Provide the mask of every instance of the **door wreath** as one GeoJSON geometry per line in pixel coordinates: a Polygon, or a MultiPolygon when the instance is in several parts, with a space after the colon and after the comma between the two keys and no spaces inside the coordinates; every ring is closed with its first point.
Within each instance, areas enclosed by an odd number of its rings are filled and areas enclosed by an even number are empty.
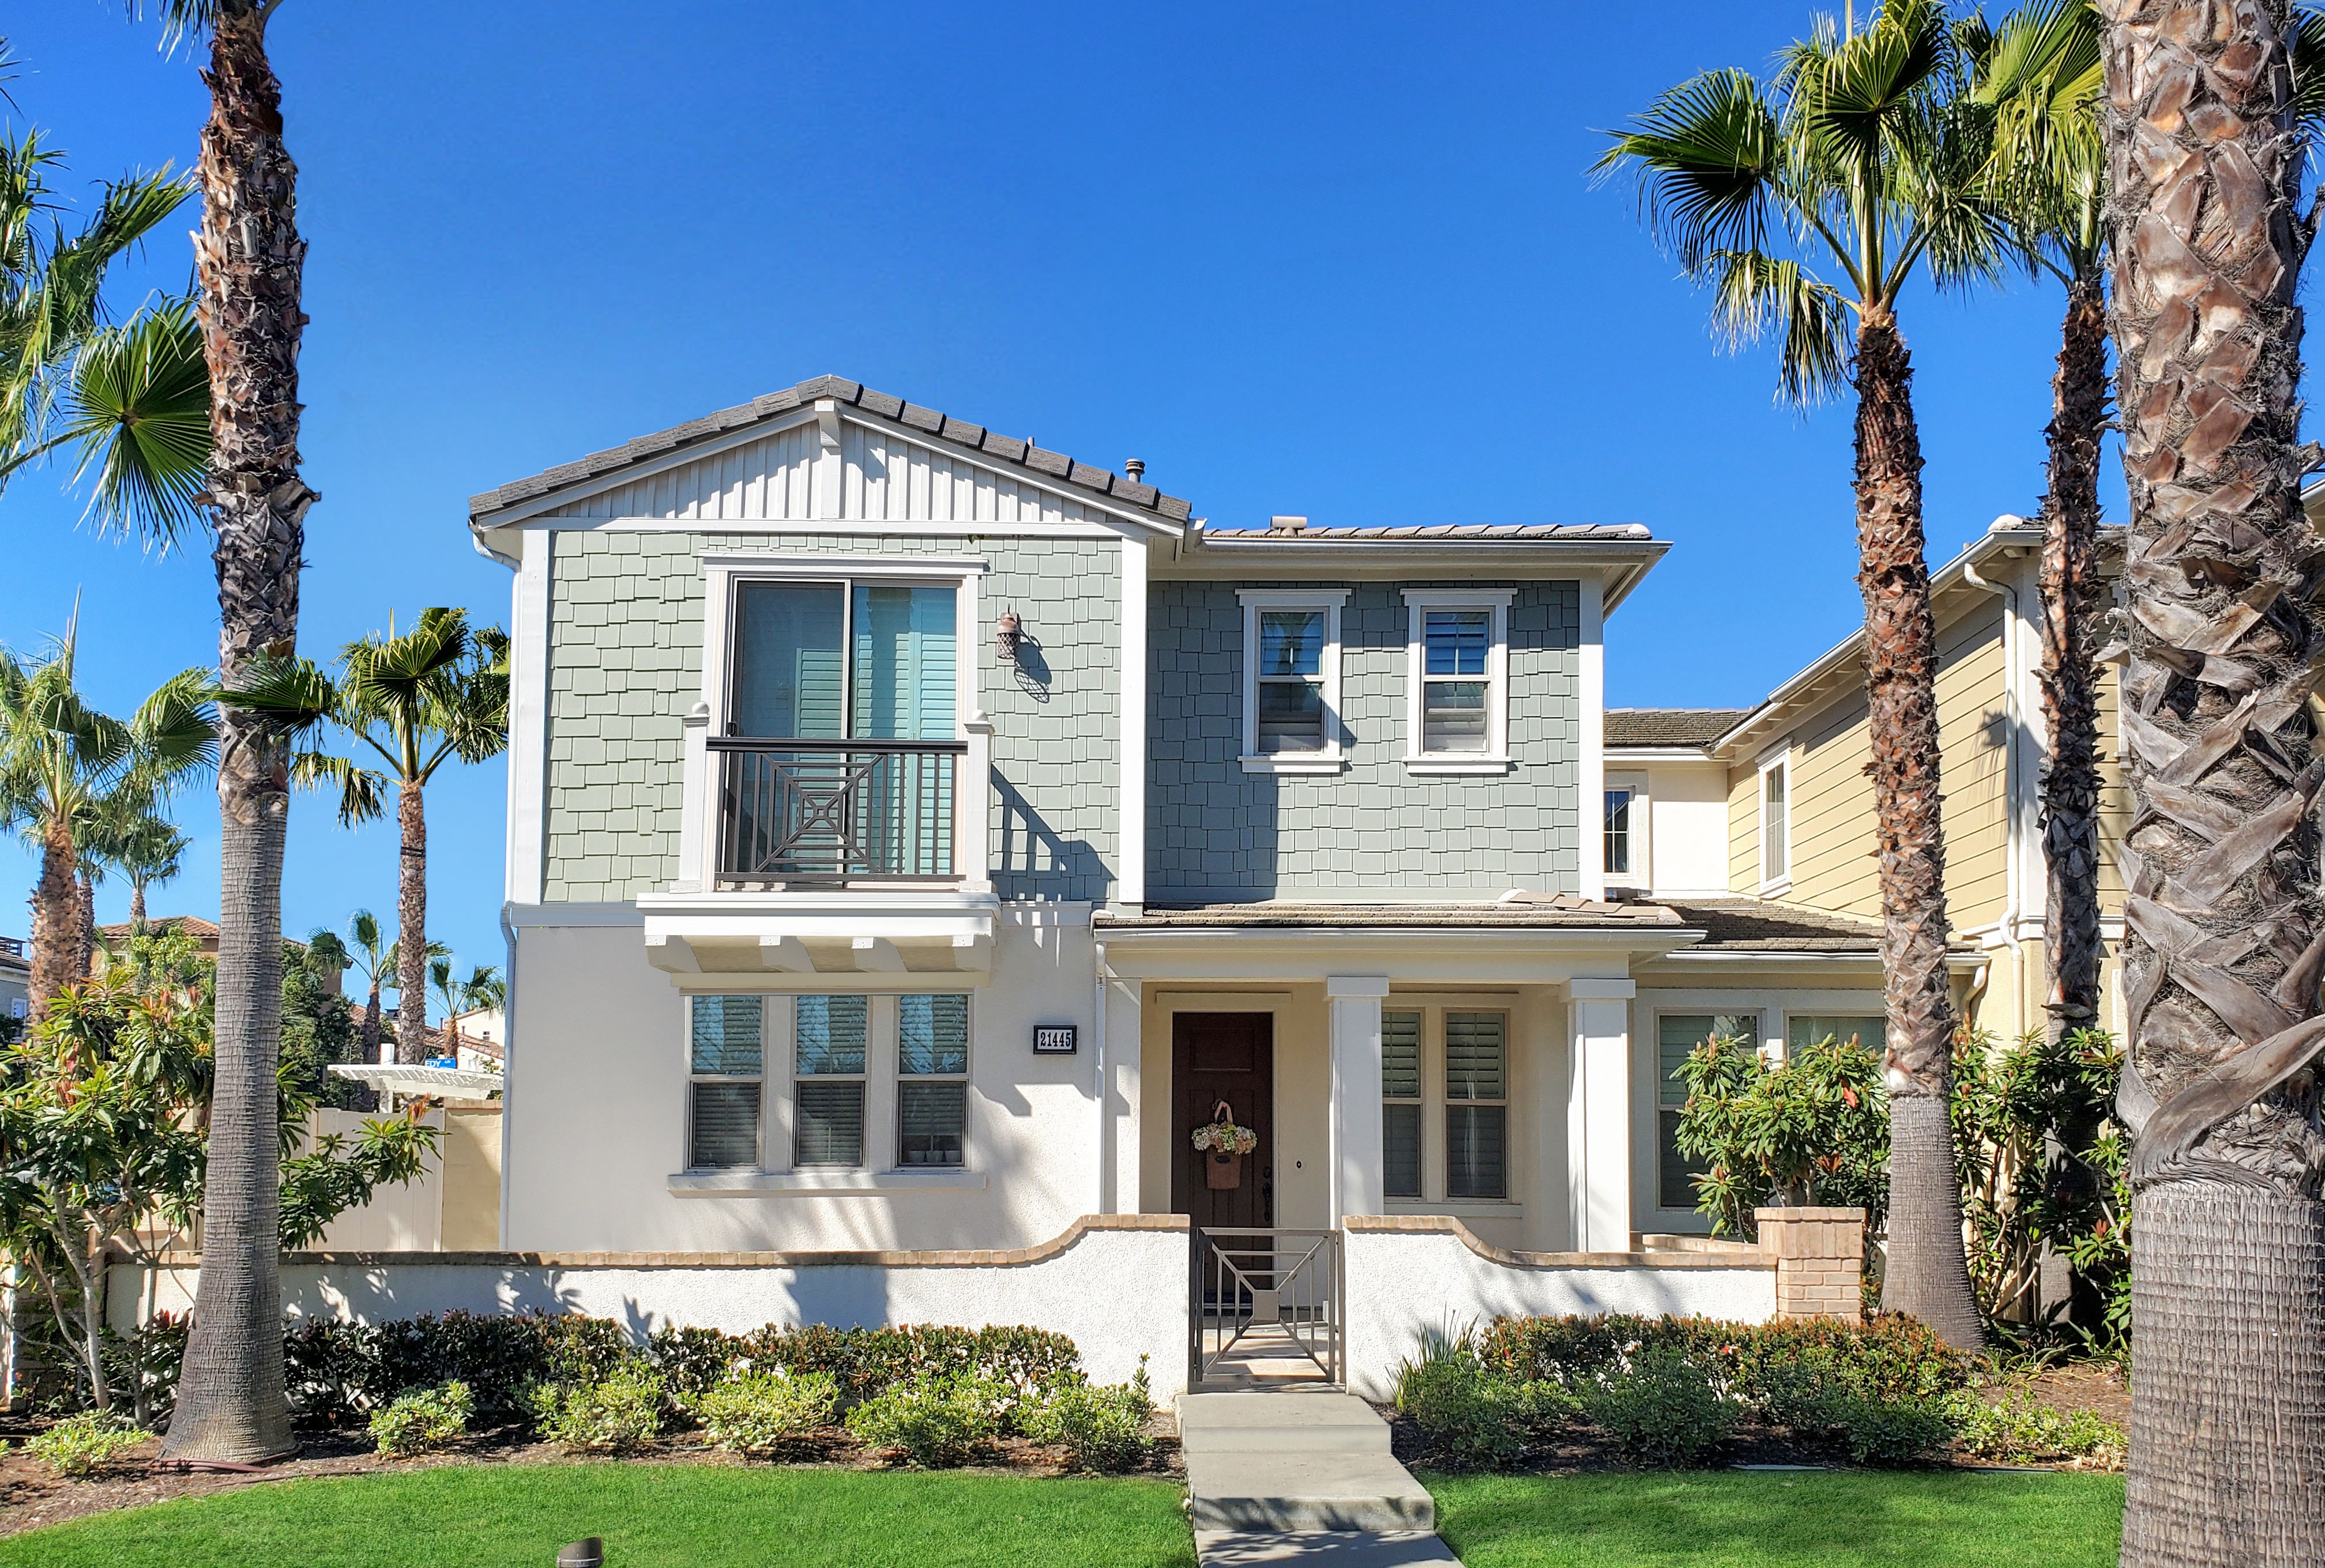
{"type": "Polygon", "coordinates": [[[1258,1137],[1255,1130],[1236,1124],[1231,1105],[1222,1098],[1213,1107],[1211,1122],[1195,1129],[1190,1136],[1194,1148],[1205,1154],[1205,1184],[1208,1190],[1232,1190],[1241,1186],[1241,1157],[1255,1151],[1258,1137]]]}

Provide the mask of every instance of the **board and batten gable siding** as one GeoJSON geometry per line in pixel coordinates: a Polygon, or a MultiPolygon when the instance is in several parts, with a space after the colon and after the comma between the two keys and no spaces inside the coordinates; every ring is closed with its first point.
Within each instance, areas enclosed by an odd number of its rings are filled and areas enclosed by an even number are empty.
{"type": "Polygon", "coordinates": [[[1247,774],[1242,770],[1243,616],[1238,588],[1341,586],[1331,583],[1166,581],[1150,590],[1147,892],[1150,903],[1359,897],[1494,897],[1516,887],[1549,893],[1579,890],[1579,586],[1571,580],[1521,584],[1509,614],[1509,737],[1514,770],[1498,777],[1416,777],[1406,772],[1409,621],[1402,588],[1459,585],[1354,583],[1342,613],[1341,716],[1348,770],[1320,776],[1247,774]]]}
{"type": "Polygon", "coordinates": [[[676,880],[682,773],[681,715],[699,699],[705,606],[701,554],[832,555],[835,576],[883,557],[974,556],[988,564],[978,595],[989,616],[1014,606],[1025,623],[1026,650],[1014,669],[1001,669],[985,627],[959,628],[979,650],[979,704],[995,724],[992,814],[996,889],[1006,899],[1104,899],[1111,888],[1117,819],[1119,549],[1113,540],[939,538],[897,535],[564,530],[551,535],[548,753],[545,776],[544,898],[551,902],[624,902],[676,880]]]}

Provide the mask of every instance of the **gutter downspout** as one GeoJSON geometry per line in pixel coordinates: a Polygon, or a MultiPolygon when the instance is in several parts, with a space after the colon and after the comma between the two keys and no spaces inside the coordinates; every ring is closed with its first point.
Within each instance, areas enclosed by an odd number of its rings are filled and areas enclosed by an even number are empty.
{"type": "Polygon", "coordinates": [[[1097,1131],[1096,1200],[1092,1213],[1101,1214],[1110,1213],[1109,1194],[1111,1168],[1111,1120],[1109,1112],[1106,1056],[1106,1033],[1109,978],[1105,941],[1095,940],[1095,1007],[1092,1036],[1097,1131]]]}
{"type": "MultiPolygon", "coordinates": [[[[2020,800],[2022,775],[2021,751],[2025,727],[2020,696],[2019,646],[2022,640],[2019,594],[2015,586],[1982,576],[1974,560],[1963,560],[1964,579],[1974,586],[1999,595],[2004,600],[2005,718],[2008,728],[2005,755],[2005,906],[2001,918],[2002,932],[2012,954],[2016,1014],[2014,1035],[2024,1026],[2026,966],[2018,927],[2024,907],[2020,800]]],[[[1983,975],[1972,994],[1973,1001],[1984,993],[1987,980],[1983,975]]]]}

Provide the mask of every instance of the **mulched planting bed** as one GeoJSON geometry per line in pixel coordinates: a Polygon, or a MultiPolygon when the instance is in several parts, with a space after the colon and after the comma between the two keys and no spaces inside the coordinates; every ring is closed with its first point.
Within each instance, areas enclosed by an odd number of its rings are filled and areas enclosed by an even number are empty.
{"type": "MultiPolygon", "coordinates": [[[[0,1457],[0,1536],[114,1510],[306,1478],[400,1473],[451,1464],[523,1465],[686,1465],[802,1468],[874,1471],[900,1468],[857,1444],[838,1426],[802,1441],[777,1461],[747,1460],[708,1445],[696,1432],[672,1434],[648,1447],[618,1456],[573,1453],[537,1440],[522,1425],[474,1434],[438,1452],[410,1459],[383,1460],[362,1431],[296,1432],[297,1455],[260,1467],[255,1472],[189,1471],[160,1463],[158,1438],[133,1451],[109,1470],[87,1479],[62,1479],[23,1450],[23,1440],[42,1431],[45,1422],[0,1417],[0,1434],[11,1445],[0,1457]]],[[[940,1473],[1053,1477],[1070,1473],[1060,1453],[1022,1438],[1004,1437],[987,1444],[983,1462],[940,1473]]],[[[1184,1478],[1177,1442],[1165,1417],[1158,1416],[1148,1429],[1156,1441],[1153,1459],[1135,1475],[1162,1479],[1184,1478]]]]}

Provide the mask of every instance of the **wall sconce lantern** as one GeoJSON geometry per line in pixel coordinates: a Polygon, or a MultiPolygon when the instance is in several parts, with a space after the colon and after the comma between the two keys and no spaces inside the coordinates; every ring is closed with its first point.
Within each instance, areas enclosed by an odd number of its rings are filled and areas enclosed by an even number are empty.
{"type": "Polygon", "coordinates": [[[996,623],[996,644],[997,654],[1003,661],[1014,663],[1022,637],[1022,620],[1013,608],[1003,612],[996,623]]]}

